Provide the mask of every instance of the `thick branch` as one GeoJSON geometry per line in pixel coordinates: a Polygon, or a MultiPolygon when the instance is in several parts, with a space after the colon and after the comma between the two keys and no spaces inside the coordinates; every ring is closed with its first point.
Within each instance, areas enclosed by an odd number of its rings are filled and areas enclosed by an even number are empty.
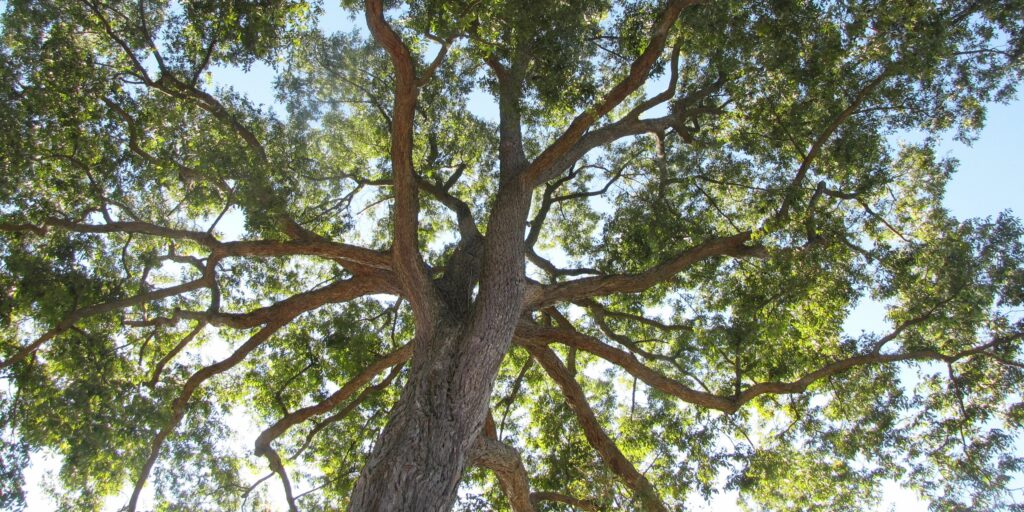
{"type": "Polygon", "coordinates": [[[550,178],[547,174],[554,169],[556,161],[572,148],[594,123],[612,110],[646,82],[649,73],[665,46],[670,29],[685,8],[696,3],[696,0],[671,0],[654,25],[648,46],[632,64],[626,77],[605,94],[597,103],[574,119],[564,133],[532,162],[523,174],[525,185],[528,190],[550,178]]]}
{"type": "Polygon", "coordinates": [[[552,501],[566,504],[576,509],[588,512],[598,512],[601,510],[598,504],[592,500],[579,499],[565,494],[549,491],[536,491],[531,493],[530,498],[535,507],[540,501],[552,501]]]}
{"type": "Polygon", "coordinates": [[[395,70],[395,86],[391,128],[391,159],[394,187],[394,238],[393,253],[396,269],[417,318],[425,319],[430,317],[437,301],[432,293],[433,287],[418,248],[418,201],[417,186],[413,162],[413,138],[414,118],[418,94],[416,82],[414,59],[409,49],[384,18],[382,0],[365,0],[365,15],[367,24],[374,39],[388,52],[395,70]]]}
{"type": "Polygon", "coordinates": [[[546,327],[534,324],[520,323],[516,333],[517,341],[525,343],[527,347],[547,344],[552,341],[557,341],[595,355],[620,367],[653,388],[689,403],[712,409],[730,412],[736,409],[732,399],[693,389],[663,375],[645,365],[630,353],[606,344],[596,338],[578,332],[569,328],[546,327]]]}
{"type": "Polygon", "coordinates": [[[553,351],[545,345],[528,345],[527,350],[542,366],[555,383],[559,386],[568,404],[575,414],[589,443],[597,451],[608,466],[639,497],[644,510],[651,512],[668,512],[655,487],[633,465],[622,453],[614,442],[602,428],[598,419],[590,406],[582,389],[553,351]]]}
{"type": "Polygon", "coordinates": [[[278,318],[297,315],[331,303],[345,302],[356,296],[361,296],[376,293],[390,293],[397,294],[398,290],[386,275],[369,276],[357,276],[348,280],[338,281],[322,287],[293,295],[276,303],[244,313],[228,313],[213,311],[200,311],[178,310],[168,319],[158,319],[156,323],[174,322],[179,319],[197,320],[206,322],[212,325],[239,329],[250,328],[270,322],[278,318]]]}
{"type": "Polygon", "coordinates": [[[202,246],[211,248],[220,244],[211,233],[204,231],[197,231],[167,227],[143,221],[114,221],[101,224],[93,224],[82,222],[76,222],[51,216],[46,218],[37,229],[47,233],[49,228],[57,228],[80,233],[95,233],[99,234],[118,233],[141,234],[179,240],[190,240],[202,246]]]}
{"type": "Polygon", "coordinates": [[[648,119],[643,119],[627,117],[615,122],[590,131],[583,136],[572,146],[568,148],[551,163],[551,167],[538,178],[545,181],[552,178],[578,161],[585,155],[596,148],[604,146],[622,138],[647,133],[660,133],[682,123],[683,119],[679,112],[664,116],[648,119]]]}
{"type": "Polygon", "coordinates": [[[367,269],[391,271],[391,258],[386,252],[378,251],[358,246],[334,242],[319,238],[284,242],[272,241],[247,241],[227,242],[220,245],[220,252],[225,256],[277,257],[286,256],[315,256],[332,259],[341,265],[355,272],[359,272],[367,269]]]}
{"type": "Polygon", "coordinates": [[[523,92],[523,77],[528,60],[525,54],[525,48],[519,48],[516,54],[512,56],[509,68],[504,66],[493,57],[486,60],[495,75],[498,85],[499,129],[499,155],[500,167],[499,172],[502,179],[520,174],[526,164],[526,157],[522,137],[521,104],[523,92]]]}
{"type": "Polygon", "coordinates": [[[186,407],[192,396],[202,383],[212,377],[231,369],[245,358],[251,352],[268,339],[282,327],[293,319],[287,318],[267,325],[254,334],[228,357],[218,362],[203,368],[195,373],[186,381],[179,394],[172,404],[170,418],[164,426],[153,439],[151,443],[150,454],[139,473],[127,508],[128,512],[136,512],[140,494],[157,459],[161,449],[168,436],[177,428],[186,412],[186,407]]]}
{"type": "Polygon", "coordinates": [[[459,232],[462,239],[467,240],[479,237],[480,232],[468,204],[453,195],[446,186],[433,183],[421,177],[417,176],[417,183],[419,187],[429,193],[451,211],[455,213],[459,232]]]}
{"type": "Polygon", "coordinates": [[[499,484],[511,507],[514,512],[534,512],[534,507],[531,497],[527,473],[518,450],[498,440],[483,431],[476,439],[469,455],[470,464],[492,470],[498,479],[499,484]]]}
{"type": "Polygon", "coordinates": [[[767,254],[763,248],[749,247],[744,244],[751,239],[751,232],[744,232],[736,235],[712,239],[686,250],[669,260],[641,273],[633,274],[601,276],[579,279],[532,289],[527,301],[528,307],[539,308],[561,301],[572,301],[616,293],[631,293],[643,291],[658,283],[666,281],[685,269],[708,258],[719,256],[750,257],[749,256],[763,257],[767,254]]]}

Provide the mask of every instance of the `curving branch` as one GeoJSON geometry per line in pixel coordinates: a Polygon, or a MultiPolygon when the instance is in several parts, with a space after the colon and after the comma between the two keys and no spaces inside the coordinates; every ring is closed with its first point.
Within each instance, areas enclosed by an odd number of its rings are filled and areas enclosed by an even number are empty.
{"type": "Polygon", "coordinates": [[[812,143],[807,153],[803,158],[789,186],[782,204],[775,217],[778,220],[786,218],[793,201],[795,191],[800,188],[812,164],[825,145],[848,118],[857,113],[861,106],[875,89],[888,77],[888,70],[883,70],[877,77],[868,82],[856,95],[848,107],[839,113],[812,143]]]}
{"type": "Polygon", "coordinates": [[[910,361],[933,361],[951,364],[976,356],[984,356],[991,355],[990,350],[1014,341],[1024,339],[1024,331],[991,338],[988,342],[951,354],[945,354],[936,350],[926,349],[900,353],[885,354],[875,353],[850,357],[833,362],[807,374],[795,381],[785,382],[767,382],[754,384],[735,397],[736,408],[763,394],[795,394],[804,392],[811,384],[856,367],[910,361]]]}
{"type": "Polygon", "coordinates": [[[166,354],[157,362],[153,369],[151,378],[146,384],[151,388],[155,388],[166,365],[179,353],[192,342],[199,333],[206,327],[207,323],[201,321],[188,333],[166,354]]]}
{"type": "Polygon", "coordinates": [[[469,453],[470,464],[491,470],[497,478],[502,491],[508,500],[513,512],[534,512],[535,508],[531,496],[528,477],[518,450],[496,439],[491,432],[481,432],[477,437],[469,453]]]}
{"type": "Polygon", "coordinates": [[[535,491],[530,494],[530,500],[535,506],[542,501],[550,501],[562,503],[570,506],[576,509],[588,512],[599,512],[601,509],[595,500],[581,499],[577,498],[561,493],[549,491],[535,491]]]}
{"type": "Polygon", "coordinates": [[[348,244],[331,241],[320,237],[289,241],[268,241],[264,240],[228,242],[219,244],[216,248],[224,257],[271,257],[294,256],[316,256],[330,259],[353,272],[361,273],[378,273],[382,271],[392,271],[391,257],[389,253],[348,244]]]}
{"type": "MultiPolygon", "coordinates": [[[[487,469],[495,473],[502,491],[508,500],[513,512],[534,512],[541,501],[552,501],[566,504],[583,511],[596,512],[600,510],[596,502],[591,500],[579,499],[562,493],[549,491],[530,491],[529,478],[519,452],[513,447],[496,439],[493,431],[486,427],[478,436],[471,450],[469,458],[470,464],[487,469]]],[[[488,427],[493,427],[493,423],[488,422],[488,427]]]]}
{"type": "Polygon", "coordinates": [[[648,46],[633,62],[627,75],[592,106],[574,118],[566,130],[531,163],[522,174],[527,191],[551,178],[554,174],[561,171],[563,167],[555,166],[556,162],[572,148],[596,122],[611,111],[646,82],[650,71],[661,54],[666,44],[670,30],[685,8],[698,3],[698,0],[670,0],[653,26],[648,46]]]}
{"type": "Polygon", "coordinates": [[[257,456],[263,455],[270,446],[271,442],[286,432],[289,428],[314,416],[326,413],[347,399],[376,376],[388,368],[406,363],[412,354],[412,344],[407,344],[376,361],[348,381],[340,388],[320,403],[299,409],[283,417],[262,432],[255,441],[255,452],[257,456]]]}
{"type": "MultiPolygon", "coordinates": [[[[600,331],[608,338],[627,348],[631,353],[638,354],[647,360],[659,360],[670,364],[686,376],[695,379],[708,392],[707,386],[699,378],[688,371],[678,362],[679,351],[668,355],[661,354],[644,349],[638,341],[625,334],[616,332],[606,319],[610,316],[618,316],[629,319],[664,330],[686,331],[692,333],[692,327],[687,325],[678,325],[668,326],[642,316],[623,313],[617,313],[611,312],[595,301],[580,301],[578,304],[585,304],[590,303],[589,309],[594,322],[600,331]]],[[[571,326],[570,322],[566,319],[558,318],[560,326],[571,326]]],[[[544,311],[558,312],[553,307],[544,311]]]]}
{"type": "Polygon", "coordinates": [[[392,271],[390,254],[384,252],[353,245],[331,241],[321,237],[307,237],[297,240],[286,241],[256,240],[221,242],[209,231],[199,231],[168,227],[144,221],[110,221],[100,224],[73,221],[51,216],[44,219],[40,225],[0,223],[0,231],[33,233],[42,236],[48,234],[51,229],[60,229],[72,232],[104,234],[118,233],[125,234],[139,234],[175,240],[188,240],[212,251],[211,255],[219,258],[230,257],[259,257],[314,256],[330,259],[354,272],[365,271],[392,271]]]}
{"type": "MultiPolygon", "coordinates": [[[[355,279],[337,282],[319,289],[298,294],[273,305],[242,314],[218,312],[215,306],[204,312],[176,310],[172,317],[138,321],[124,321],[125,325],[140,326],[173,323],[181,319],[196,320],[214,325],[238,328],[250,328],[272,321],[275,317],[294,315],[333,302],[348,300],[352,290],[358,288],[363,293],[400,293],[390,275],[390,259],[385,253],[350,245],[331,242],[320,238],[286,242],[270,241],[219,242],[210,232],[171,228],[141,221],[111,221],[101,224],[75,222],[50,216],[41,226],[21,224],[0,226],[3,230],[46,234],[52,228],[84,233],[110,233],[141,234],[176,240],[189,240],[211,250],[204,267],[199,259],[172,254],[167,259],[197,265],[204,272],[201,278],[183,284],[139,294],[129,298],[93,305],[74,311],[58,324],[0,363],[0,370],[15,364],[40,348],[43,344],[71,328],[74,324],[86,318],[206,288],[216,291],[215,269],[220,260],[227,257],[274,257],[304,255],[328,258],[352,270],[360,271],[355,279]]],[[[181,349],[192,337],[187,337],[177,349],[181,349]]],[[[158,366],[153,376],[158,376],[162,367],[158,366]]]]}
{"type": "Polygon", "coordinates": [[[382,0],[365,0],[365,18],[371,34],[390,56],[395,71],[394,94],[390,140],[391,144],[390,156],[392,168],[394,191],[394,236],[393,253],[396,270],[405,290],[416,317],[422,319],[429,318],[437,303],[432,284],[418,247],[418,215],[419,209],[417,187],[413,161],[413,144],[414,122],[418,93],[414,59],[409,49],[385,19],[382,0]]]}
{"type": "Polygon", "coordinates": [[[69,314],[65,319],[0,363],[0,371],[21,361],[40,348],[43,344],[70,329],[78,322],[86,318],[179,295],[200,289],[213,286],[215,261],[211,259],[203,276],[198,279],[178,285],[143,293],[124,299],[97,304],[78,309],[69,314]]]}
{"type": "MultiPolygon", "coordinates": [[[[456,215],[457,226],[462,240],[468,240],[479,238],[481,234],[468,204],[451,193],[449,185],[433,183],[417,175],[416,180],[419,188],[426,191],[456,215]]],[[[462,171],[457,170],[451,179],[456,179],[462,171]]],[[[464,169],[465,165],[460,165],[456,169],[464,169]]]]}
{"type": "Polygon", "coordinates": [[[440,45],[439,49],[433,60],[427,66],[423,71],[422,75],[416,82],[417,87],[424,87],[432,80],[438,68],[443,64],[452,43],[455,39],[455,35],[445,39],[431,38],[440,45]]]}
{"type": "Polygon", "coordinates": [[[641,315],[625,312],[612,310],[595,300],[591,299],[586,299],[575,302],[580,306],[587,308],[599,323],[604,322],[607,317],[622,319],[637,322],[664,331],[680,331],[693,332],[693,326],[690,322],[683,324],[667,324],[641,315]]]}
{"type": "Polygon", "coordinates": [[[555,203],[554,198],[557,191],[560,187],[575,177],[575,169],[566,175],[547,183],[541,197],[541,201],[536,213],[529,223],[530,229],[526,238],[526,246],[531,249],[536,245],[543,227],[551,208],[555,203]]]}
{"type": "MultiPolygon", "coordinates": [[[[481,234],[471,209],[466,202],[451,193],[451,187],[459,178],[466,168],[466,164],[460,164],[455,167],[455,171],[445,183],[436,183],[426,179],[418,173],[414,176],[418,189],[426,192],[456,215],[457,226],[461,237],[465,240],[479,237],[481,234]]],[[[350,176],[345,176],[356,181],[358,186],[394,186],[394,180],[387,178],[368,180],[350,176]]]]}
{"type": "Polygon", "coordinates": [[[273,448],[267,446],[264,455],[268,460],[272,471],[278,475],[282,482],[285,494],[286,501],[288,504],[290,512],[298,512],[292,488],[287,472],[279,455],[273,448]]]}
{"type": "MultiPolygon", "coordinates": [[[[295,318],[308,310],[293,305],[280,311],[277,315],[270,317],[260,330],[254,334],[228,357],[218,362],[203,368],[192,375],[183,386],[178,396],[172,404],[170,419],[152,441],[150,454],[139,474],[128,507],[129,512],[135,512],[141,491],[159,455],[160,450],[167,437],[176,429],[186,412],[186,407],[192,396],[202,383],[212,377],[231,369],[280,329],[289,323],[295,318]]],[[[373,288],[367,288],[364,281],[353,279],[345,282],[335,297],[338,301],[350,300],[373,292],[373,288]]]]}
{"type": "Polygon", "coordinates": [[[167,66],[146,27],[144,13],[140,13],[141,26],[137,27],[141,35],[147,42],[159,72],[159,77],[153,78],[126,39],[119,35],[99,4],[89,0],[83,0],[100,23],[108,37],[122,50],[132,67],[135,75],[148,87],[161,92],[177,99],[188,100],[220,121],[228,125],[265,163],[268,159],[266,150],[255,134],[247,127],[216,98],[196,86],[196,81],[179,79],[174,71],[167,66]]]}
{"type": "Polygon", "coordinates": [[[555,353],[548,346],[527,344],[527,349],[561,390],[569,407],[573,410],[588,441],[608,466],[638,497],[644,510],[651,512],[667,512],[668,508],[662,501],[656,489],[644,475],[638,471],[630,461],[624,456],[615,443],[602,427],[596,415],[590,406],[582,389],[555,353]]]}
{"type": "Polygon", "coordinates": [[[581,275],[600,274],[596,269],[584,268],[562,269],[557,267],[549,260],[538,254],[535,249],[545,222],[553,206],[557,203],[604,195],[611,187],[615,183],[622,178],[631,161],[627,161],[612,171],[596,165],[577,167],[561,178],[548,182],[545,186],[537,212],[529,223],[530,227],[525,242],[527,249],[526,255],[529,261],[546,272],[553,277],[581,275]],[[579,171],[587,167],[598,168],[606,171],[610,176],[601,188],[559,195],[554,195],[561,186],[577,176],[579,171]]]}
{"type": "Polygon", "coordinates": [[[203,382],[234,367],[250,353],[267,340],[281,328],[289,323],[294,317],[281,319],[266,325],[254,334],[225,359],[205,367],[193,374],[183,386],[178,396],[172,403],[170,418],[151,441],[150,454],[138,474],[130,500],[127,506],[128,512],[135,512],[137,508],[139,497],[149,475],[159,456],[160,451],[165,441],[180,423],[186,412],[186,406],[195,392],[203,382]]]}
{"type": "Polygon", "coordinates": [[[527,249],[526,256],[529,261],[552,277],[556,278],[560,277],[601,275],[603,273],[597,269],[585,267],[573,268],[559,268],[554,263],[540,255],[531,247],[527,249]]]}
{"type": "Polygon", "coordinates": [[[384,275],[358,275],[348,280],[337,281],[316,289],[296,294],[273,304],[244,313],[233,313],[214,310],[198,311],[177,309],[171,316],[139,321],[127,321],[127,325],[138,326],[172,324],[182,320],[196,320],[220,327],[228,327],[236,329],[252,328],[285,316],[294,316],[320,307],[327,304],[343,302],[350,300],[354,291],[358,292],[359,296],[380,293],[397,294],[399,291],[385,273],[384,275]]]}
{"type": "Polygon", "coordinates": [[[384,379],[377,383],[363,388],[358,395],[348,402],[343,408],[315,424],[306,435],[302,445],[294,453],[291,458],[294,459],[299,457],[311,444],[316,435],[328,426],[344,418],[370,396],[377,393],[390,386],[396,377],[401,373],[401,369],[404,363],[400,363],[395,365],[384,379]]]}
{"type": "Polygon", "coordinates": [[[653,388],[692,404],[721,411],[731,412],[738,408],[730,398],[690,388],[645,365],[630,353],[604,343],[598,339],[565,327],[547,327],[521,321],[516,333],[517,342],[526,346],[528,350],[532,347],[544,347],[553,340],[592,354],[618,366],[653,388]]]}
{"type": "MultiPolygon", "coordinates": [[[[123,120],[126,126],[125,131],[128,139],[127,143],[129,150],[137,155],[147,162],[155,166],[163,165],[164,161],[142,148],[139,141],[143,132],[137,121],[118,103],[107,97],[103,97],[102,102],[123,120]]],[[[178,170],[179,178],[183,183],[187,183],[198,180],[206,181],[224,193],[231,193],[231,187],[222,179],[213,180],[196,169],[174,159],[169,159],[172,165],[178,170]]]]}
{"type": "Polygon", "coordinates": [[[540,179],[552,179],[565,169],[569,168],[591,151],[623,138],[648,133],[659,133],[681,125],[692,113],[688,111],[678,111],[667,115],[655,118],[643,119],[632,117],[625,117],[617,121],[592,130],[588,132],[550,164],[550,170],[542,175],[540,179]]]}
{"type": "Polygon", "coordinates": [[[296,453],[296,457],[307,448],[315,435],[329,424],[345,416],[370,394],[388,386],[398,373],[398,369],[412,356],[412,345],[408,344],[375,362],[347,382],[338,390],[322,402],[287,414],[273,425],[262,432],[256,439],[254,453],[267,459],[271,470],[281,478],[289,508],[293,512],[298,511],[292,493],[292,489],[281,459],[271,443],[291,427],[316,415],[322,414],[334,408],[387,368],[392,367],[392,372],[378,384],[365,388],[339,412],[316,424],[307,436],[303,444],[296,453]]]}
{"type": "MultiPolygon", "coordinates": [[[[926,349],[887,354],[874,350],[870,353],[854,355],[828,363],[793,381],[776,381],[756,383],[730,396],[723,396],[690,388],[645,365],[630,353],[604,343],[598,339],[565,327],[547,327],[527,322],[520,322],[516,332],[516,342],[533,352],[547,348],[547,344],[554,341],[588,352],[620,367],[652,388],[678,398],[688,403],[730,414],[757,397],[767,394],[796,394],[804,392],[810,385],[854,368],[881,364],[914,361],[933,361],[951,364],[976,356],[997,356],[990,350],[1024,338],[1024,332],[1015,332],[993,338],[987,342],[952,354],[945,354],[936,350],[926,349]]],[[[881,340],[890,341],[898,337],[908,328],[921,322],[918,317],[898,326],[881,340]]],[[[1010,360],[1011,365],[1021,364],[1010,360]]]]}
{"type": "Polygon", "coordinates": [[[104,234],[118,233],[129,234],[140,234],[178,240],[188,240],[205,247],[211,248],[220,244],[210,232],[167,227],[152,223],[137,220],[129,221],[110,221],[100,224],[73,221],[53,216],[48,216],[39,225],[29,227],[25,224],[3,227],[4,230],[29,231],[43,235],[47,234],[53,228],[62,229],[70,232],[104,234]]]}
{"type": "Polygon", "coordinates": [[[561,301],[575,301],[615,293],[633,293],[642,291],[671,278],[683,270],[708,258],[722,256],[745,257],[764,257],[768,254],[764,248],[746,246],[752,234],[748,231],[733,235],[711,239],[684,251],[672,258],[646,271],[635,274],[609,275],[584,278],[561,283],[532,288],[526,298],[527,308],[542,308],[561,301]]]}

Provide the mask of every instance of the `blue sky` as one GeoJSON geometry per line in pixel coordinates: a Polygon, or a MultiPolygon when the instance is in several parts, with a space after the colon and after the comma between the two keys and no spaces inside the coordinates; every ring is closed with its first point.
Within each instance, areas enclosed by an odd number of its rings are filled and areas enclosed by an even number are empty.
{"type": "Polygon", "coordinates": [[[1004,210],[1013,210],[1019,218],[1024,212],[1024,173],[1022,169],[1024,138],[1021,128],[1024,123],[1024,101],[1019,100],[1007,105],[994,105],[990,107],[985,127],[972,147],[953,141],[948,141],[940,147],[940,153],[957,158],[960,162],[960,169],[949,186],[945,200],[946,206],[959,218],[992,216],[1004,210]]]}

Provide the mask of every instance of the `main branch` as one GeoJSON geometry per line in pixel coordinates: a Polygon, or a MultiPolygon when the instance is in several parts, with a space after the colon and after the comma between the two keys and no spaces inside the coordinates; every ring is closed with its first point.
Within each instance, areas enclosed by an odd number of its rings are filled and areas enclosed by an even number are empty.
{"type": "Polygon", "coordinates": [[[751,232],[743,232],[735,235],[713,238],[684,251],[664,262],[643,272],[635,274],[609,275],[584,278],[545,286],[535,287],[530,291],[526,300],[528,307],[537,309],[562,301],[573,301],[616,293],[631,293],[643,291],[658,283],[666,281],[683,270],[706,259],[719,256],[750,257],[762,257],[767,254],[763,248],[746,246],[751,237],[751,232]]]}
{"type": "Polygon", "coordinates": [[[531,163],[523,174],[523,179],[527,189],[531,189],[535,186],[551,178],[551,173],[560,170],[554,165],[559,158],[570,150],[589,129],[601,118],[611,111],[647,81],[650,72],[665,46],[671,28],[686,7],[696,4],[698,0],[671,0],[655,23],[647,47],[631,65],[628,74],[591,107],[573,119],[566,131],[531,163]]]}
{"type": "Polygon", "coordinates": [[[416,178],[413,161],[414,116],[418,97],[418,92],[414,59],[410,51],[384,17],[382,0],[365,0],[365,18],[373,38],[388,52],[395,70],[394,96],[391,129],[391,147],[390,156],[392,168],[395,199],[394,216],[394,238],[393,253],[396,269],[415,314],[420,320],[431,317],[437,301],[433,293],[433,287],[418,248],[418,222],[419,208],[416,178]]]}
{"type": "Polygon", "coordinates": [[[667,508],[661,499],[656,489],[645,476],[636,469],[601,426],[582,389],[555,353],[546,346],[531,345],[526,348],[563,392],[567,403],[576,415],[579,422],[589,443],[600,455],[605,462],[639,498],[644,509],[649,512],[668,512],[667,508]]]}

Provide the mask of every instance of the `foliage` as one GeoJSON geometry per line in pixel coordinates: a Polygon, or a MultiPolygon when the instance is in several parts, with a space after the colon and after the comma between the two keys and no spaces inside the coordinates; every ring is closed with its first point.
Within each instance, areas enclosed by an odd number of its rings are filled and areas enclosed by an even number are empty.
{"type": "MultiPolygon", "coordinates": [[[[401,216],[413,211],[422,270],[461,326],[470,324],[491,270],[479,271],[503,225],[504,195],[516,179],[525,184],[523,261],[510,266],[524,292],[505,308],[516,312],[489,402],[496,439],[518,451],[538,510],[588,509],[672,509],[732,489],[750,510],[858,510],[875,505],[887,480],[915,490],[937,510],[1015,509],[1011,488],[1022,470],[1024,229],[1014,216],[959,220],[943,208],[943,192],[958,164],[935,153],[945,133],[970,142],[984,123],[986,104],[1012,99],[1024,68],[1024,3],[1017,1],[691,2],[482,0],[385,2],[386,19],[410,53],[417,80],[411,146],[415,209],[401,202],[402,168],[391,148],[403,123],[401,61],[363,26],[363,3],[342,1],[357,21],[345,21],[335,6],[303,1],[10,0],[0,24],[0,509],[24,507],[23,472],[33,453],[54,453],[61,462],[56,500],[65,507],[94,510],[146,483],[155,510],[261,509],[269,501],[262,474],[281,480],[294,507],[311,510],[343,509],[415,365],[405,365],[423,321],[421,291],[401,263],[401,216]],[[214,78],[228,68],[272,70],[277,102],[263,106],[214,78]],[[843,327],[852,310],[869,301],[884,306],[888,323],[855,337],[843,327]]],[[[502,471],[473,466],[463,476],[460,509],[512,508],[502,471]]]]}

